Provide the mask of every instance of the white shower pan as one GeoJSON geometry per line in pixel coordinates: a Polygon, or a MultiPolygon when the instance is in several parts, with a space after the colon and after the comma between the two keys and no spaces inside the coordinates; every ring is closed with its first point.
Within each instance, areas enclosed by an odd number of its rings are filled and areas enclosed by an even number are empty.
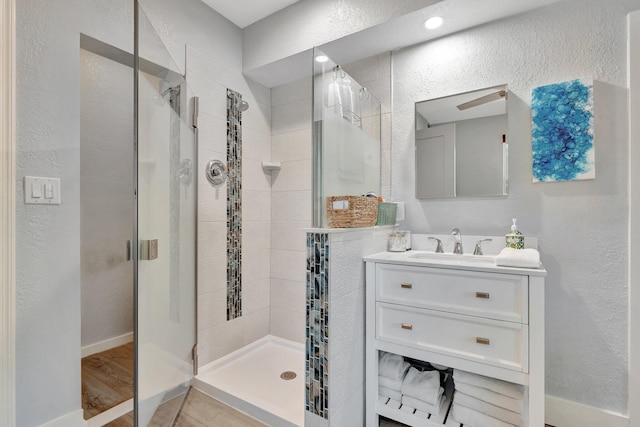
{"type": "Polygon", "coordinates": [[[302,427],[304,423],[304,392],[305,364],[303,344],[269,335],[202,367],[194,381],[194,386],[205,393],[271,426],[286,427],[302,427]],[[287,378],[292,376],[290,372],[295,373],[295,379],[281,379],[282,373],[287,378]]]}

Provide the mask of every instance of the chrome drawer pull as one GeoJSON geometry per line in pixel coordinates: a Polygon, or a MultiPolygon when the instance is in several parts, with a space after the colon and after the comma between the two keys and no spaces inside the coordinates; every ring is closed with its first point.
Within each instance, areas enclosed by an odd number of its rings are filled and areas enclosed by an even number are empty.
{"type": "Polygon", "coordinates": [[[490,293],[484,292],[476,292],[476,298],[489,299],[490,299],[490,293]]]}
{"type": "Polygon", "coordinates": [[[476,337],[476,343],[486,345],[490,345],[490,339],[486,338],[476,337]]]}
{"type": "Polygon", "coordinates": [[[411,330],[412,330],[412,324],[404,323],[401,324],[402,329],[411,330]]]}
{"type": "Polygon", "coordinates": [[[410,289],[412,289],[412,284],[410,283],[401,283],[401,288],[410,289]]]}

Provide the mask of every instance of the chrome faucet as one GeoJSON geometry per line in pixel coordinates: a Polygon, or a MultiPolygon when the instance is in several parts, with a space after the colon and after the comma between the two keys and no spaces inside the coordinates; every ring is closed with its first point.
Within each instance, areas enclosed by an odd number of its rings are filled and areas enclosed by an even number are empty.
{"type": "Polygon", "coordinates": [[[475,247],[473,255],[483,255],[482,247],[482,243],[485,242],[492,242],[492,239],[488,238],[489,239],[482,239],[477,241],[475,247]]]}
{"type": "Polygon", "coordinates": [[[428,237],[429,240],[433,240],[436,241],[436,247],[435,252],[438,253],[443,253],[442,243],[440,239],[433,237],[428,237]]]}
{"type": "Polygon", "coordinates": [[[454,237],[455,241],[454,245],[453,254],[463,254],[463,250],[461,240],[461,236],[460,232],[458,228],[454,228],[451,232],[451,235],[454,237]]]}

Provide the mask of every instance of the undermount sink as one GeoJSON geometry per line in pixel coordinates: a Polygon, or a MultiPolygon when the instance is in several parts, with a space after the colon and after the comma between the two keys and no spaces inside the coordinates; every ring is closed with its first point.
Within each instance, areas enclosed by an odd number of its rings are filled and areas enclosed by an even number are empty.
{"type": "Polygon", "coordinates": [[[483,255],[461,254],[426,252],[417,252],[417,253],[410,255],[409,258],[414,259],[418,259],[427,261],[431,261],[449,263],[468,263],[491,264],[495,264],[495,256],[491,255],[483,255]]]}

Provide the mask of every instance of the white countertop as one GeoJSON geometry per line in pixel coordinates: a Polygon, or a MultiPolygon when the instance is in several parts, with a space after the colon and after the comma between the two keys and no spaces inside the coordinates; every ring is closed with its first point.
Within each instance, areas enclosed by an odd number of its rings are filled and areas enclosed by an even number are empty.
{"type": "Polygon", "coordinates": [[[524,268],[495,266],[495,257],[491,256],[461,255],[455,255],[448,253],[440,254],[428,251],[420,251],[412,250],[404,252],[382,252],[364,257],[364,262],[379,262],[384,263],[417,266],[423,266],[441,268],[474,271],[537,276],[546,276],[547,273],[543,266],[539,268],[524,268]]]}

